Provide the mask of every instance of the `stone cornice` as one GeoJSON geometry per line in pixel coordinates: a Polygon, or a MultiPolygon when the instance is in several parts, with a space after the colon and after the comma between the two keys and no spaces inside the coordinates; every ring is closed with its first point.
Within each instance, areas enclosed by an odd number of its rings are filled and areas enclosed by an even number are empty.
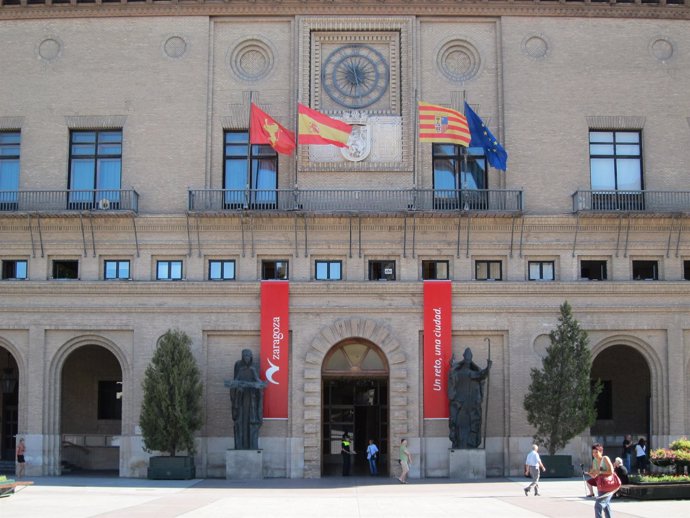
{"type": "Polygon", "coordinates": [[[349,2],[301,0],[277,0],[262,2],[247,0],[216,2],[200,0],[153,3],[152,1],[131,3],[112,3],[80,4],[75,2],[71,4],[28,4],[23,0],[23,5],[0,5],[0,20],[19,19],[166,16],[198,16],[221,17],[254,16],[349,15],[353,14],[373,16],[387,15],[424,16],[460,16],[469,17],[488,16],[497,17],[504,16],[609,18],[690,19],[690,7],[685,5],[623,4],[600,3],[587,0],[575,2],[542,3],[538,0],[521,1],[501,0],[470,1],[442,0],[433,3],[423,0],[364,0],[360,2],[349,2]]]}

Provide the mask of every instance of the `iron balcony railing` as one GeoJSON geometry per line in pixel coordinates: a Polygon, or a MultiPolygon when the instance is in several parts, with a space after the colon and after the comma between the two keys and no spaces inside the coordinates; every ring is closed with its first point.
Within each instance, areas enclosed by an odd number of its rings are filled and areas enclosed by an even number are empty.
{"type": "Polygon", "coordinates": [[[444,190],[422,189],[328,189],[311,190],[304,189],[284,189],[262,190],[250,189],[238,190],[206,189],[204,190],[189,190],[188,208],[192,212],[255,211],[296,211],[330,213],[339,212],[386,213],[416,211],[449,212],[473,211],[517,213],[522,211],[522,190],[444,190]]]}
{"type": "Polygon", "coordinates": [[[138,212],[138,193],[133,190],[122,190],[99,189],[95,190],[52,190],[30,191],[0,191],[0,212],[30,212],[53,213],[76,211],[120,212],[125,211],[138,212]]]}
{"type": "Polygon", "coordinates": [[[690,191],[670,191],[612,190],[608,191],[600,190],[589,190],[585,191],[576,191],[573,195],[573,212],[589,211],[598,212],[627,212],[652,213],[690,212],[690,191]]]}

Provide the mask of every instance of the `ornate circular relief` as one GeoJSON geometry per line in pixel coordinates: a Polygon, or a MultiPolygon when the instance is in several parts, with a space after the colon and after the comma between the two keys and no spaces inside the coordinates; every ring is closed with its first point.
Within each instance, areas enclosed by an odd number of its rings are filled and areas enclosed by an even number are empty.
{"type": "Polygon", "coordinates": [[[444,44],[437,55],[437,66],[441,73],[453,82],[463,82],[472,79],[478,74],[481,63],[481,59],[479,53],[475,47],[467,41],[461,40],[453,40],[444,44]]]}
{"type": "Polygon", "coordinates": [[[166,55],[171,58],[176,59],[180,58],[186,53],[188,45],[184,38],[177,36],[170,36],[164,43],[163,48],[166,55]]]}
{"type": "Polygon", "coordinates": [[[549,51],[549,44],[543,35],[537,34],[530,34],[523,39],[522,44],[522,51],[529,57],[535,59],[544,59],[547,55],[549,51]]]}
{"type": "Polygon", "coordinates": [[[240,78],[247,81],[256,81],[262,79],[272,70],[274,63],[274,53],[268,44],[258,39],[252,39],[243,41],[236,45],[229,55],[229,65],[233,72],[240,78]]]}
{"type": "Polygon", "coordinates": [[[653,57],[662,62],[668,61],[673,56],[674,50],[674,46],[672,41],[665,37],[657,37],[652,39],[649,46],[650,51],[653,57]]]}
{"type": "Polygon", "coordinates": [[[38,49],[38,53],[41,59],[48,61],[52,61],[58,58],[62,51],[62,42],[55,37],[52,36],[45,39],[39,44],[38,49]]]}

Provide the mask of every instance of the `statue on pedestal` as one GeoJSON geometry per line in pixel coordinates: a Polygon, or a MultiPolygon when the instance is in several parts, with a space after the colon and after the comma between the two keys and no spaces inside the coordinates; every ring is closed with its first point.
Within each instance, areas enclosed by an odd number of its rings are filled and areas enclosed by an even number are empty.
{"type": "Polygon", "coordinates": [[[234,368],[234,380],[225,380],[225,386],[230,388],[232,415],[234,426],[234,432],[235,450],[258,450],[258,442],[259,432],[263,419],[263,394],[266,384],[260,380],[257,369],[253,364],[253,355],[250,349],[243,349],[242,354],[242,359],[236,362],[234,368]]]}
{"type": "Polygon", "coordinates": [[[449,436],[453,448],[466,449],[478,448],[482,441],[482,406],[484,381],[488,376],[492,361],[488,360],[486,369],[481,370],[472,360],[472,352],[468,347],[463,354],[463,361],[455,362],[455,357],[451,357],[451,364],[449,373],[448,392],[450,409],[449,426],[450,431],[449,436]]]}

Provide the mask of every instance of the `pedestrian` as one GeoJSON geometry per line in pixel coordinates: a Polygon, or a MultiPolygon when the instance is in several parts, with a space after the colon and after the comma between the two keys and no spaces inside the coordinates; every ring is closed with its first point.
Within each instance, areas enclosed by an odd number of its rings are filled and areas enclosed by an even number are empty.
{"type": "MultiPolygon", "coordinates": [[[[628,471],[625,466],[623,460],[618,456],[614,461],[614,471],[620,480],[622,485],[629,484],[629,478],[628,471]]],[[[621,497],[621,492],[617,491],[614,496],[617,498],[621,497]]]]}
{"type": "Polygon", "coordinates": [[[636,446],[635,445],[636,459],[636,468],[639,473],[645,473],[647,468],[647,450],[646,441],[644,437],[640,437],[636,446]]]}
{"type": "Polygon", "coordinates": [[[632,455],[634,447],[632,440],[632,436],[629,434],[624,437],[622,448],[622,457],[623,463],[628,473],[630,473],[631,469],[632,455]]]}
{"type": "Polygon", "coordinates": [[[377,475],[377,465],[378,455],[379,451],[373,440],[374,439],[370,439],[367,449],[367,458],[369,463],[370,473],[373,477],[377,475]]]}
{"type": "Polygon", "coordinates": [[[16,475],[18,480],[24,476],[25,470],[25,454],[26,450],[24,438],[20,438],[17,443],[16,450],[16,461],[17,465],[16,470],[16,475]]]}
{"type": "Polygon", "coordinates": [[[342,470],[342,476],[350,476],[351,459],[351,455],[355,454],[354,450],[352,449],[352,445],[350,437],[347,431],[343,433],[341,444],[341,455],[343,463],[342,470]]]}
{"type": "Polygon", "coordinates": [[[531,451],[527,455],[525,463],[525,475],[531,477],[532,481],[524,490],[525,496],[529,495],[531,489],[534,488],[534,496],[540,496],[538,483],[540,478],[540,471],[546,471],[538,452],[538,445],[534,444],[531,451]]]}
{"type": "Polygon", "coordinates": [[[603,447],[600,443],[596,443],[592,446],[593,470],[589,473],[597,481],[598,495],[595,500],[595,518],[603,518],[601,517],[611,518],[610,503],[612,498],[620,487],[620,481],[615,474],[613,465],[609,457],[603,455],[603,447]]]}
{"type": "Polygon", "coordinates": [[[408,449],[407,444],[407,439],[401,439],[399,458],[401,466],[401,476],[399,477],[399,481],[404,484],[407,484],[407,479],[410,467],[412,463],[412,457],[408,449]]]}

